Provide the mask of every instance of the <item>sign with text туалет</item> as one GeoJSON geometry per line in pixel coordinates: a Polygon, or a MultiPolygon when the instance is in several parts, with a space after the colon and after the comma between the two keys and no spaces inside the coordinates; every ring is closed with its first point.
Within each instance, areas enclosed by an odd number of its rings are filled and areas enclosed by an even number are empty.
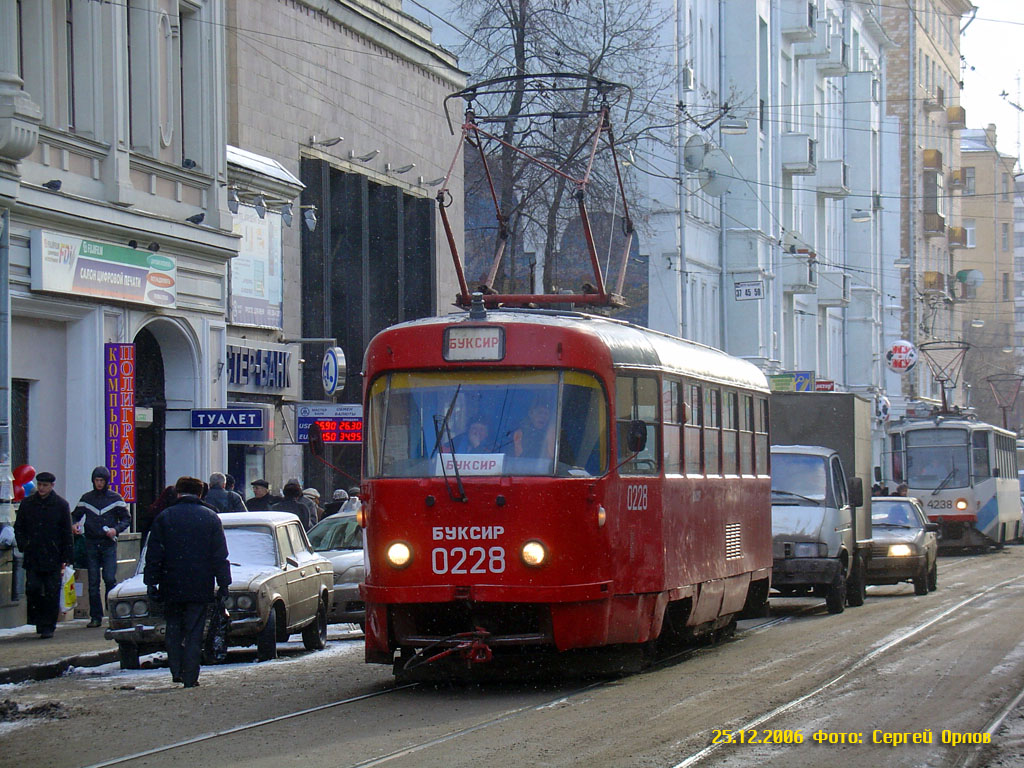
{"type": "Polygon", "coordinates": [[[226,408],[222,409],[191,409],[191,430],[258,430],[263,429],[263,417],[264,413],[262,408],[226,408]]]}
{"type": "Polygon", "coordinates": [[[33,290],[47,291],[171,308],[176,307],[176,263],[173,258],[144,250],[87,240],[69,235],[34,229],[31,233],[31,286],[33,290]]]}

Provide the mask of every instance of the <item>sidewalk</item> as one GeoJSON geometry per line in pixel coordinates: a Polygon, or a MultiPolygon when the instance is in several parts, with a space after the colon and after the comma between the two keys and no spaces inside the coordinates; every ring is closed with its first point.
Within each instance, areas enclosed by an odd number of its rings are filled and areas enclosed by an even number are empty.
{"type": "Polygon", "coordinates": [[[77,619],[58,623],[54,637],[48,640],[39,639],[32,626],[0,630],[0,684],[53,678],[59,676],[71,666],[88,667],[109,663],[119,660],[116,642],[103,639],[107,621],[99,628],[87,628],[88,619],[77,619]]]}

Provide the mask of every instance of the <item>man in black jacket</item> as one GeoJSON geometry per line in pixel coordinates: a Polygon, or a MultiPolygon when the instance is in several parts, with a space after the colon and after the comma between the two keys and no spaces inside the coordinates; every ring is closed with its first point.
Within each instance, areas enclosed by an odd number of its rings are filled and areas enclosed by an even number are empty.
{"type": "Polygon", "coordinates": [[[20,503],[15,524],[15,535],[20,549],[24,554],[24,566],[26,573],[27,616],[29,622],[36,625],[36,631],[43,640],[53,637],[59,613],[60,593],[64,567],[73,561],[73,545],[69,504],[52,489],[56,478],[52,473],[43,471],[36,475],[37,490],[20,503]]]}
{"type": "Polygon", "coordinates": [[[182,682],[187,689],[198,685],[204,625],[208,606],[214,600],[214,582],[218,586],[217,597],[227,598],[231,577],[226,540],[220,518],[210,509],[201,503],[202,481],[196,478],[182,477],[175,484],[179,501],[159,514],[151,527],[143,576],[150,599],[164,602],[168,663],[174,682],[182,682]]]}
{"type": "Polygon", "coordinates": [[[117,554],[117,536],[130,527],[131,519],[129,507],[119,494],[109,489],[110,471],[104,466],[97,466],[91,474],[93,489],[82,496],[72,514],[73,523],[84,531],[89,578],[90,621],[88,627],[100,627],[103,616],[103,603],[100,597],[100,582],[101,570],[105,589],[104,598],[116,584],[117,554]]]}
{"type": "Polygon", "coordinates": [[[317,522],[316,513],[310,501],[303,496],[301,484],[294,478],[287,481],[282,490],[285,498],[272,506],[272,511],[288,512],[296,515],[302,523],[304,530],[309,530],[311,526],[317,522]]]}
{"type": "Polygon", "coordinates": [[[247,507],[239,494],[226,488],[226,476],[219,472],[215,472],[210,475],[209,482],[209,488],[203,500],[206,504],[216,509],[219,513],[240,512],[247,511],[247,507]]]}
{"type": "Polygon", "coordinates": [[[272,509],[275,504],[283,501],[282,497],[275,495],[271,492],[269,482],[263,479],[257,479],[251,483],[254,495],[245,501],[246,508],[250,511],[268,511],[272,509]]]}

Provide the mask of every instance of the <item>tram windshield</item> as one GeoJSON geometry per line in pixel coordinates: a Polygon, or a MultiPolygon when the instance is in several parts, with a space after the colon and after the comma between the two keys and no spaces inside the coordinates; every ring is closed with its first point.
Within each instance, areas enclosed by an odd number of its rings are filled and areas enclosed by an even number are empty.
{"type": "Polygon", "coordinates": [[[962,429],[926,429],[906,432],[907,484],[914,489],[960,488],[969,486],[969,457],[968,432],[962,429]]]}
{"type": "Polygon", "coordinates": [[[599,381],[591,375],[574,371],[447,371],[443,373],[423,372],[396,373],[378,378],[371,387],[367,431],[367,472],[372,477],[453,477],[457,467],[460,477],[487,475],[574,476],[578,477],[597,476],[607,471],[609,435],[607,398],[599,381]]]}

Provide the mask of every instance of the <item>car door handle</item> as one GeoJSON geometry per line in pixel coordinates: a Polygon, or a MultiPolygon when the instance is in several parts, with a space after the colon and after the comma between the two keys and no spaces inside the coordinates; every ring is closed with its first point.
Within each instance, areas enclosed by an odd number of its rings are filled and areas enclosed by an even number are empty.
{"type": "Polygon", "coordinates": [[[305,571],[303,570],[299,570],[300,576],[305,576],[305,571]]]}

